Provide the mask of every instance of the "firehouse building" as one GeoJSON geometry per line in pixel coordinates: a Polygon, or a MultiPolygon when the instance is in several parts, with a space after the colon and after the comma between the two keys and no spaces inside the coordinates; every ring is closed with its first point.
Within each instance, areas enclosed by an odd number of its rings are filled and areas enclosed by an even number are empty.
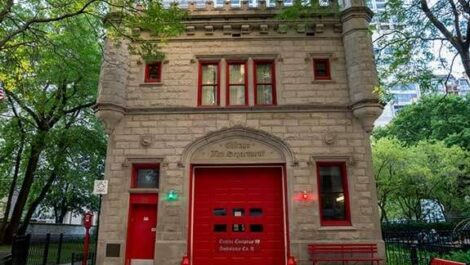
{"type": "Polygon", "coordinates": [[[339,13],[318,15],[312,18],[286,22],[275,17],[282,5],[279,1],[274,8],[260,0],[255,8],[245,0],[238,7],[226,1],[220,8],[208,1],[204,8],[190,2],[185,34],[169,40],[163,49],[167,56],[161,61],[145,62],[137,55],[131,55],[125,43],[118,45],[108,40],[101,76],[96,115],[103,121],[109,136],[105,175],[109,183],[109,193],[103,196],[97,258],[99,265],[179,265],[286,265],[294,260],[301,265],[311,264],[307,245],[314,243],[372,243],[378,245],[378,255],[384,257],[377,208],[376,189],[372,171],[369,134],[382,109],[373,91],[377,83],[371,40],[367,29],[372,13],[360,0],[353,0],[342,5],[339,13]]]}

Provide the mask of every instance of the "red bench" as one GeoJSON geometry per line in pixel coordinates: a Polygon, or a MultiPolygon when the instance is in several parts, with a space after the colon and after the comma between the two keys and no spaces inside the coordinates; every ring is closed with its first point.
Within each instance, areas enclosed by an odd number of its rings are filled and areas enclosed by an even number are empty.
{"type": "Polygon", "coordinates": [[[433,258],[430,263],[430,265],[466,265],[465,263],[452,261],[437,258],[433,258]]]}
{"type": "Polygon", "coordinates": [[[321,262],[342,262],[342,264],[349,264],[349,262],[370,262],[370,264],[379,264],[383,259],[376,257],[377,251],[377,244],[363,244],[310,244],[308,248],[311,258],[313,265],[319,264],[321,262]]]}

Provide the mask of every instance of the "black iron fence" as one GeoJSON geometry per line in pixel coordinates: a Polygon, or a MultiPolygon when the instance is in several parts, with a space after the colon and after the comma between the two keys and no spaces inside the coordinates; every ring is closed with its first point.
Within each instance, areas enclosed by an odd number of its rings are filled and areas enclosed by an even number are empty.
{"type": "MultiPolygon", "coordinates": [[[[395,232],[389,231],[383,232],[383,236],[386,246],[386,252],[387,264],[392,265],[428,265],[432,258],[440,258],[448,256],[458,252],[469,252],[469,258],[470,256],[470,231],[466,231],[455,233],[452,231],[438,231],[431,230],[429,231],[420,231],[412,232],[408,231],[404,232],[395,232]]],[[[464,262],[470,262],[465,260],[464,262]]]]}
{"type": "MultiPolygon", "coordinates": [[[[84,254],[82,253],[72,253],[70,265],[81,265],[83,260],[84,254]]],[[[95,265],[95,253],[90,252],[89,254],[88,252],[88,260],[87,264],[91,265],[95,265]]]]}
{"type": "MultiPolygon", "coordinates": [[[[13,241],[11,251],[11,259],[13,264],[18,265],[47,265],[68,264],[73,263],[74,259],[83,251],[84,236],[66,235],[62,234],[54,235],[49,234],[41,235],[31,235],[29,234],[24,236],[16,236],[13,241]]],[[[94,257],[95,240],[91,239],[89,248],[91,257],[94,257]]]]}

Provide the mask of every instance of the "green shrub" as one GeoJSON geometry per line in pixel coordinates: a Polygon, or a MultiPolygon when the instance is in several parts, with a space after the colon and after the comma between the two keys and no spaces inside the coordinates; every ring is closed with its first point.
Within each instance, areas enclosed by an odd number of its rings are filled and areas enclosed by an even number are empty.
{"type": "Polygon", "coordinates": [[[455,261],[459,262],[470,263],[470,250],[465,251],[459,250],[461,251],[455,251],[443,256],[443,258],[448,260],[455,261]]]}

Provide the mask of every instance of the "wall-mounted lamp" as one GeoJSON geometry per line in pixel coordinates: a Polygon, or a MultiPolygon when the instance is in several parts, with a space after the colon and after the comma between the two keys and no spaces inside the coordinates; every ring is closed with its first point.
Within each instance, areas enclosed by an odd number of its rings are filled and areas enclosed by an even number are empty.
{"type": "Polygon", "coordinates": [[[166,201],[178,201],[179,199],[179,195],[177,191],[173,189],[172,189],[168,191],[166,195],[166,201]]]}

